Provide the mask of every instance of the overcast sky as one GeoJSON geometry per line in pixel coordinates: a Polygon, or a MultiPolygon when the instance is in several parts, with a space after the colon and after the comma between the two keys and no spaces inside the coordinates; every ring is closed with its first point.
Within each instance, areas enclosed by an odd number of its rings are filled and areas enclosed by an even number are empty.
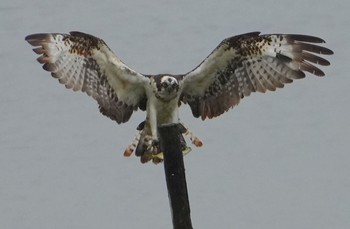
{"type": "Polygon", "coordinates": [[[136,133],[136,126],[146,117],[144,112],[136,112],[128,123],[119,125],[100,114],[95,101],[82,93],[75,93],[66,89],[40,67],[30,46],[23,40],[26,35],[39,32],[68,32],[74,30],[86,32],[102,38],[128,66],[142,73],[185,73],[196,66],[226,37],[252,31],[307,34],[321,37],[327,42],[325,46],[334,50],[335,55],[326,58],[332,62],[331,67],[322,67],[327,77],[320,78],[310,75],[276,92],[256,94],[242,100],[239,106],[216,119],[205,121],[195,119],[187,107],[181,106],[181,118],[204,143],[202,149],[194,148],[185,158],[193,228],[229,228],[350,229],[350,180],[349,153],[350,139],[349,56],[349,2],[344,0],[334,2],[314,0],[310,1],[257,0],[191,1],[90,1],[75,0],[47,1],[3,0],[0,4],[0,62],[1,66],[0,105],[0,228],[22,229],[55,228],[75,229],[116,228],[171,228],[171,218],[162,165],[141,164],[137,157],[125,158],[121,155],[136,133]]]}

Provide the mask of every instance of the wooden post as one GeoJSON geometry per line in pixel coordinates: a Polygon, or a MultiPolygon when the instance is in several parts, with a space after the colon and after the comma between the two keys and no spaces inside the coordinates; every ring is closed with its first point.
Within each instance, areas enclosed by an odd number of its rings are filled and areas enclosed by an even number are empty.
{"type": "Polygon", "coordinates": [[[173,229],[193,229],[190,216],[190,208],[189,204],[184,164],[180,141],[180,133],[178,124],[165,124],[158,127],[159,134],[160,144],[161,149],[164,155],[164,165],[167,187],[171,210],[173,225],[173,229]]]}

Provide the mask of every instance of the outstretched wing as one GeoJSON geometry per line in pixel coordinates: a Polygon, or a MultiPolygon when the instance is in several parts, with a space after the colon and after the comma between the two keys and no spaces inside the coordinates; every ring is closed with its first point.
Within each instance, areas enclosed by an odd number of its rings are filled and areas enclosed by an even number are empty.
{"type": "Polygon", "coordinates": [[[120,123],[128,121],[133,111],[137,109],[146,98],[144,89],[144,85],[149,79],[126,66],[108,47],[103,40],[93,36],[79,32],[70,32],[70,34],[62,34],[54,33],[29,35],[24,39],[32,45],[37,47],[32,50],[41,56],[37,59],[42,65],[44,69],[50,72],[53,77],[58,79],[60,83],[65,85],[69,89],[76,91],[80,90],[91,96],[98,102],[101,113],[120,123]]]}
{"type": "Polygon", "coordinates": [[[317,76],[324,76],[323,72],[312,64],[317,64],[326,66],[330,64],[328,61],[314,54],[322,54],[329,55],[334,53],[330,50],[313,43],[325,43],[322,39],[316,37],[304,35],[273,34],[267,35],[259,35],[259,32],[244,34],[225,39],[219,45],[197,68],[183,76],[183,91],[181,96],[181,100],[190,105],[194,117],[211,118],[218,116],[239,103],[240,99],[251,94],[251,92],[264,92],[267,90],[273,91],[277,88],[282,88],[284,84],[293,82],[294,79],[299,79],[306,77],[304,71],[309,72],[317,76]]]}

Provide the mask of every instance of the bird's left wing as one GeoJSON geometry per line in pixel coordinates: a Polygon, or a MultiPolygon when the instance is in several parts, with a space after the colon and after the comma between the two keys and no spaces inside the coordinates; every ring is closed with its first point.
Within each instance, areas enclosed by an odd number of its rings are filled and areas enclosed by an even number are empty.
{"type": "Polygon", "coordinates": [[[312,64],[329,65],[329,62],[316,54],[322,54],[329,55],[334,52],[324,47],[313,44],[316,43],[324,43],[322,39],[316,37],[304,35],[279,34],[259,35],[258,31],[252,33],[244,34],[225,39],[219,45],[199,66],[192,71],[184,75],[182,79],[183,89],[181,97],[181,101],[190,105],[194,117],[211,118],[218,116],[239,103],[240,99],[251,94],[251,92],[264,92],[267,90],[273,91],[277,88],[282,88],[286,83],[290,83],[295,79],[299,79],[305,77],[304,71],[309,72],[317,76],[324,76],[323,72],[312,64]]]}
{"type": "Polygon", "coordinates": [[[50,72],[53,77],[58,79],[60,83],[65,85],[69,89],[85,92],[99,103],[100,112],[119,123],[127,122],[134,110],[141,106],[146,99],[144,85],[149,82],[149,78],[131,69],[122,62],[108,47],[104,41],[94,36],[79,32],[70,32],[70,34],[51,33],[43,34],[33,34],[26,37],[25,40],[35,47],[33,51],[41,56],[37,60],[42,64],[44,69],[50,72]]]}

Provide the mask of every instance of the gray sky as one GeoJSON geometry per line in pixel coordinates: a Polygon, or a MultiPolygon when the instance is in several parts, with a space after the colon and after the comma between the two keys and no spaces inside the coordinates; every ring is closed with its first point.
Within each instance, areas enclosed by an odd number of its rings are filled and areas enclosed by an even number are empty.
{"type": "Polygon", "coordinates": [[[290,228],[345,229],[350,227],[350,170],[349,166],[350,114],[350,99],[347,92],[350,81],[348,74],[349,58],[349,2],[344,0],[331,3],[327,1],[240,1],[183,1],[107,1],[103,2],[74,0],[52,1],[23,1],[3,0],[0,6],[0,61],[3,81],[0,85],[0,221],[3,228],[19,229],[58,228],[171,228],[171,218],[162,165],[140,164],[137,157],[125,158],[121,155],[136,133],[135,127],[146,115],[142,112],[135,113],[127,124],[118,125],[100,114],[95,101],[83,94],[68,91],[41,68],[35,60],[36,56],[24,39],[26,35],[39,32],[67,32],[74,30],[86,32],[104,39],[111,49],[129,66],[142,73],[184,73],[195,67],[226,37],[252,31],[308,34],[318,36],[326,40],[326,46],[336,52],[329,59],[333,65],[323,68],[327,77],[319,78],[310,75],[306,78],[273,93],[255,94],[241,101],[239,106],[218,118],[203,122],[192,117],[188,107],[181,106],[181,118],[203,140],[204,148],[194,150],[185,157],[185,161],[193,224],[194,228],[290,228]]]}

